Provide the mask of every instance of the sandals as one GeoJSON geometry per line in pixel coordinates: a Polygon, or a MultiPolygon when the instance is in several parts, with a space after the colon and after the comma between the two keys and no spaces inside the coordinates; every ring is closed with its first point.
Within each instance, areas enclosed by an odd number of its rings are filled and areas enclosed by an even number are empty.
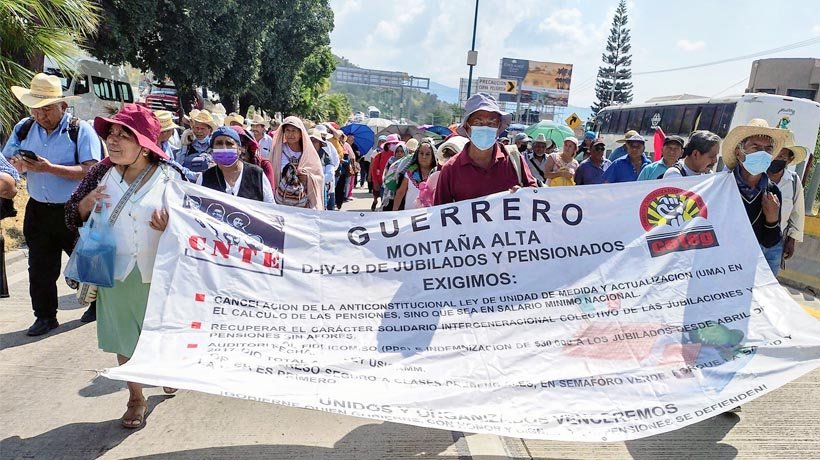
{"type": "Polygon", "coordinates": [[[122,417],[121,420],[121,424],[124,428],[133,429],[139,428],[143,425],[147,409],[146,399],[130,399],[127,404],[128,409],[122,417]],[[129,413],[135,413],[129,418],[129,413]]]}
{"type": "Polygon", "coordinates": [[[166,394],[170,395],[175,393],[179,390],[178,389],[170,387],[162,387],[165,394],[166,394]]]}

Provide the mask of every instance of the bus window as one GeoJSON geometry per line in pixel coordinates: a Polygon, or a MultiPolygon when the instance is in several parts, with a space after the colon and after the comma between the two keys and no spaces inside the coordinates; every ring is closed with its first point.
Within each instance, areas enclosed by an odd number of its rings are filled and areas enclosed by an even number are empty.
{"type": "Polygon", "coordinates": [[[605,133],[609,134],[616,133],[618,132],[618,124],[621,119],[621,115],[623,115],[623,110],[614,110],[610,113],[609,122],[609,126],[605,133]]]}
{"type": "Polygon", "coordinates": [[[76,75],[75,78],[74,94],[77,95],[85,94],[89,92],[89,87],[86,75],[76,75]]]}
{"type": "Polygon", "coordinates": [[[116,82],[118,94],[118,99],[124,102],[129,103],[133,102],[134,98],[133,97],[133,93],[130,84],[123,82],[116,82]]]}
{"type": "Polygon", "coordinates": [[[682,135],[688,136],[693,130],[693,129],[698,111],[698,106],[685,106],[681,124],[678,132],[682,135]]]}
{"type": "Polygon", "coordinates": [[[725,137],[729,130],[736,105],[737,104],[725,104],[721,105],[720,116],[716,114],[711,125],[710,130],[722,138],[725,137]]]}
{"type": "Polygon", "coordinates": [[[706,106],[702,106],[701,112],[698,118],[698,123],[695,129],[701,130],[710,128],[715,117],[717,106],[713,105],[708,105],[706,106]]]}
{"type": "Polygon", "coordinates": [[[669,135],[676,134],[680,134],[679,130],[684,111],[684,106],[672,106],[665,108],[660,125],[664,132],[669,135]]]}
{"type": "Polygon", "coordinates": [[[628,119],[629,112],[625,110],[617,110],[620,114],[617,126],[617,131],[616,129],[615,133],[624,134],[628,129],[626,128],[628,119]]]}
{"type": "Polygon", "coordinates": [[[94,89],[94,94],[99,98],[103,100],[113,101],[117,100],[115,89],[113,85],[112,86],[112,81],[101,77],[92,76],[92,85],[94,89]]]}
{"type": "Polygon", "coordinates": [[[633,130],[640,131],[642,119],[643,119],[644,109],[633,109],[629,111],[629,119],[627,123],[627,130],[633,130]]]}

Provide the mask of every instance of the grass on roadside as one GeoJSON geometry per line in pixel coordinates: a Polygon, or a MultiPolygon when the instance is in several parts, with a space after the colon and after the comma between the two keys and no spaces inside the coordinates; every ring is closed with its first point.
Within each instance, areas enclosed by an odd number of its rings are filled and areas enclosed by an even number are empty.
{"type": "Polygon", "coordinates": [[[17,216],[4,219],[0,224],[5,240],[5,250],[10,251],[24,246],[25,242],[23,234],[23,223],[26,204],[29,198],[24,177],[18,185],[18,192],[14,199],[15,208],[17,211],[17,216]]]}

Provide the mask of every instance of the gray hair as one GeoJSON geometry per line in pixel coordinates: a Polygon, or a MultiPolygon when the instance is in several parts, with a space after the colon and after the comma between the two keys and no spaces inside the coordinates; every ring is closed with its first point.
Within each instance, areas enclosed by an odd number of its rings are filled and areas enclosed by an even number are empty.
{"type": "Polygon", "coordinates": [[[721,138],[713,132],[706,130],[697,130],[692,133],[683,151],[683,157],[689,156],[696,150],[702,153],[708,152],[716,145],[720,144],[721,138]]]}

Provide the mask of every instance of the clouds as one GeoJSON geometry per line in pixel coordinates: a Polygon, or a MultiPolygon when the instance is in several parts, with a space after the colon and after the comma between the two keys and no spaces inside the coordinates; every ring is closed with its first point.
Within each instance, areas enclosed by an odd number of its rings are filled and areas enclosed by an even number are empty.
{"type": "Polygon", "coordinates": [[[677,48],[682,50],[686,52],[690,52],[700,50],[705,47],[705,43],[702,41],[693,41],[686,39],[679,39],[676,44],[677,48]]]}

